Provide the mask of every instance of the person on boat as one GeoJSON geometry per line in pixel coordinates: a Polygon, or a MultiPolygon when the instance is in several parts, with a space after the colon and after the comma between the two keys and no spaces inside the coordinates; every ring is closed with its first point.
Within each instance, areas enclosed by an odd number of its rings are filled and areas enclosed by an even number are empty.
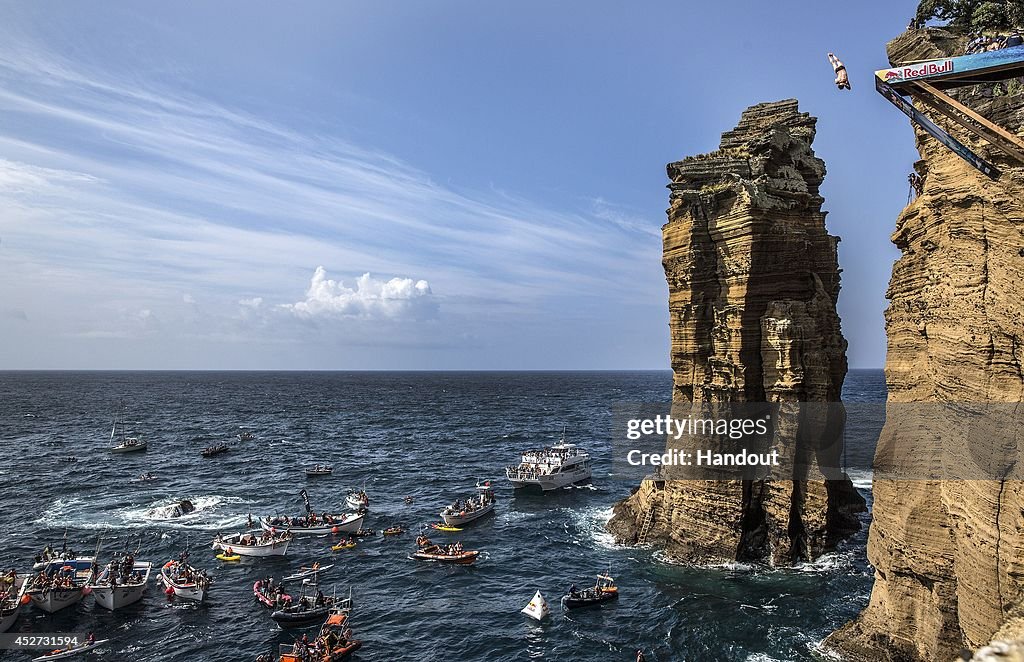
{"type": "Polygon", "coordinates": [[[833,68],[836,75],[835,83],[839,90],[852,90],[850,83],[845,65],[832,53],[828,53],[828,58],[833,68]]]}
{"type": "Polygon", "coordinates": [[[636,662],[645,662],[646,658],[642,648],[637,650],[636,658],[636,662]]]}
{"type": "Polygon", "coordinates": [[[570,586],[568,594],[571,596],[575,596],[577,594],[578,590],[575,584],[574,583],[570,586]]]}
{"type": "Polygon", "coordinates": [[[86,639],[86,645],[92,645],[96,642],[96,638],[94,633],[93,632],[89,632],[86,639]]]}

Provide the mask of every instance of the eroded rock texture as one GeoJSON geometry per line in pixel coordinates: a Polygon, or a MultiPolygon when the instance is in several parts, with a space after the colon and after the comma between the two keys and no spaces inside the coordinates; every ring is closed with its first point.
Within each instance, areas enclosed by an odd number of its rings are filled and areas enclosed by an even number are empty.
{"type": "MultiPolygon", "coordinates": [[[[1024,492],[1021,481],[1009,479],[1020,451],[1021,429],[1015,425],[994,427],[988,434],[963,437],[961,450],[935,441],[946,434],[940,429],[905,425],[920,403],[943,403],[951,411],[978,403],[1019,403],[1024,395],[1024,268],[1024,167],[935,113],[928,113],[956,137],[1004,171],[999,181],[989,180],[919,129],[915,135],[922,160],[916,166],[926,177],[923,195],[901,213],[892,238],[903,254],[893,268],[888,294],[887,418],[875,460],[897,458],[905,469],[919,469],[929,480],[875,480],[873,516],[867,554],[877,573],[869,605],[857,620],[833,634],[826,643],[856,660],[952,660],[962,647],[975,648],[987,642],[1019,605],[1024,594],[1024,492]],[[976,464],[980,457],[995,476],[965,474],[970,480],[951,479],[958,467],[976,464]]],[[[1019,82],[963,88],[955,94],[962,102],[1016,134],[1024,123],[1024,99],[1019,82]]],[[[890,60],[895,64],[959,54],[965,41],[939,29],[907,33],[888,45],[890,60]]],[[[956,417],[942,423],[958,428],[956,417]]]]}
{"type": "MultiPolygon", "coordinates": [[[[801,466],[840,466],[842,407],[827,408],[817,420],[798,417],[797,402],[838,402],[847,367],[844,341],[835,307],[840,287],[836,239],[827,233],[819,188],[825,175],[825,164],[811,150],[816,121],[790,100],[757,105],[744,112],[737,128],[724,134],[718,151],[668,165],[670,207],[663,231],[664,265],[670,292],[671,361],[674,372],[674,402],[681,407],[711,403],[789,403],[777,424],[775,443],[788,458],[799,458],[801,466]]],[[[677,559],[698,563],[744,559],[784,564],[817,557],[859,526],[856,514],[864,503],[845,476],[808,478],[790,473],[767,480],[672,480],[671,474],[642,482],[637,492],[617,506],[609,528],[621,542],[652,542],[677,559]]]]}

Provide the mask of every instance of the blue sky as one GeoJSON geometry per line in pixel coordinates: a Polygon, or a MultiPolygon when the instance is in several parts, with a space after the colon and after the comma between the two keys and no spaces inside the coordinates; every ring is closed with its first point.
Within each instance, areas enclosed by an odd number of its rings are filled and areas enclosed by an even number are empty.
{"type": "Polygon", "coordinates": [[[436,1],[428,3],[127,3],[1,2],[5,19],[0,29],[0,308],[0,368],[307,369],[657,369],[668,368],[667,293],[660,261],[660,231],[667,205],[665,163],[712,149],[749,104],[794,97],[819,120],[815,149],[830,170],[823,188],[830,232],[841,236],[842,316],[853,367],[878,367],[884,363],[883,296],[896,252],[888,238],[907,196],[906,175],[916,157],[909,123],[872,90],[872,71],[885,65],[884,43],[902,30],[917,3],[868,1],[835,8],[812,1],[689,3],[436,1]],[[825,53],[839,53],[852,73],[853,93],[838,93],[825,53]]]}

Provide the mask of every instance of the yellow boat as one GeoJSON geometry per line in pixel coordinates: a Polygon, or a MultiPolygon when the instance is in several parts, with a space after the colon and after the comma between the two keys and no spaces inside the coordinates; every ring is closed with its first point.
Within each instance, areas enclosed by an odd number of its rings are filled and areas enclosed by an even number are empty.
{"type": "Polygon", "coordinates": [[[438,523],[430,524],[430,528],[438,531],[447,532],[459,532],[463,530],[462,528],[449,526],[442,524],[438,523]]]}
{"type": "Polygon", "coordinates": [[[221,553],[216,555],[216,559],[227,562],[233,562],[241,560],[241,556],[237,554],[232,554],[221,553]]]}
{"type": "Polygon", "coordinates": [[[335,545],[332,545],[331,548],[334,551],[339,551],[356,547],[356,542],[349,541],[349,542],[340,543],[335,545]]]}

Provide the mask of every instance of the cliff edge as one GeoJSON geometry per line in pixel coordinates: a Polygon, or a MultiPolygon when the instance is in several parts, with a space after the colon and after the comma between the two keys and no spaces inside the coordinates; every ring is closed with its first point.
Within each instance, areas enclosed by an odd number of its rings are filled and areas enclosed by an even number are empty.
{"type": "MultiPolygon", "coordinates": [[[[892,240],[903,254],[894,266],[886,298],[888,415],[877,449],[873,513],[867,554],[877,573],[869,605],[858,618],[832,635],[824,644],[852,660],[951,660],[963,648],[976,648],[989,640],[1019,606],[1024,595],[1024,483],[1012,478],[1021,445],[1018,406],[1024,397],[1024,166],[932,112],[937,123],[1003,171],[999,180],[988,179],[918,128],[915,139],[922,159],[914,166],[924,177],[924,192],[900,214],[892,240]],[[1009,402],[1010,424],[990,427],[985,434],[961,434],[961,418],[970,409],[1003,407],[1009,402]],[[934,406],[942,425],[919,425],[923,406],[934,406]],[[878,466],[899,464],[904,480],[880,477],[878,466]],[[957,474],[956,468],[976,464],[984,458],[987,471],[957,474]],[[948,440],[947,427],[960,437],[948,440]]],[[[1024,89],[1019,81],[964,87],[950,94],[988,119],[1019,135],[1024,120],[1024,89]]],[[[887,45],[892,65],[962,53],[965,39],[939,28],[908,32],[887,45]]]]}
{"type": "Polygon", "coordinates": [[[827,233],[819,188],[825,175],[825,163],[812,152],[817,119],[799,111],[796,99],[755,105],[744,112],[736,129],[723,134],[719,150],[667,165],[671,203],[663,233],[663,263],[669,288],[672,369],[674,373],[673,402],[680,407],[748,403],[794,404],[776,424],[774,445],[803,469],[758,480],[674,480],[667,474],[643,481],[634,495],[616,505],[609,529],[621,543],[652,543],[677,560],[699,563],[747,560],[786,565],[831,551],[838,540],[860,528],[856,515],[865,505],[845,475],[826,477],[813,470],[819,465],[838,467],[844,411],[841,406],[827,406],[815,416],[800,415],[799,403],[838,403],[847,368],[845,344],[835,307],[840,288],[836,238],[827,233]]]}

